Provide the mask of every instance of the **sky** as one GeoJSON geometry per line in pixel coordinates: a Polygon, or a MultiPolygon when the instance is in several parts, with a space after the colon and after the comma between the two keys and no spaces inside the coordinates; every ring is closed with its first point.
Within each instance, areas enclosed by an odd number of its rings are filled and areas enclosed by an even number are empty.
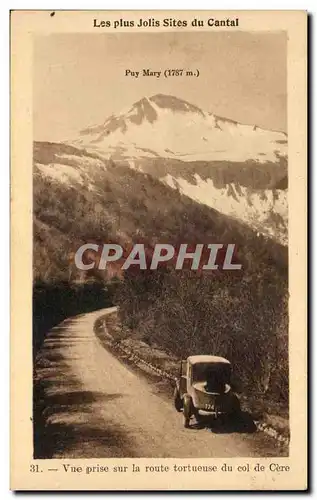
{"type": "Polygon", "coordinates": [[[111,34],[57,34],[36,36],[34,41],[33,106],[33,120],[34,140],[59,141],[68,140],[77,136],[79,131],[91,125],[103,123],[109,115],[119,113],[143,97],[160,93],[174,95],[217,115],[270,129],[286,131],[287,117],[286,109],[287,41],[285,32],[256,33],[220,31],[214,32],[119,33],[111,34]],[[148,68],[152,71],[182,68],[189,70],[199,70],[200,77],[185,77],[163,78],[141,77],[137,78],[125,76],[125,70],[141,71],[148,68]]]}

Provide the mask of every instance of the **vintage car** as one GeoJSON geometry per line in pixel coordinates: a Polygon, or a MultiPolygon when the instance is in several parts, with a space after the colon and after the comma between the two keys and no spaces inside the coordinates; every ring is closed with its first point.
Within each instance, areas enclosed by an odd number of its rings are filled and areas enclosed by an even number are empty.
{"type": "Polygon", "coordinates": [[[221,415],[228,415],[232,416],[237,415],[240,411],[240,403],[238,398],[231,388],[230,382],[231,374],[231,363],[226,359],[221,357],[209,355],[195,355],[181,361],[179,378],[176,382],[174,394],[174,402],[176,410],[180,412],[183,411],[185,427],[189,427],[191,417],[195,416],[197,421],[200,415],[204,415],[209,414],[216,418],[221,415]]]}

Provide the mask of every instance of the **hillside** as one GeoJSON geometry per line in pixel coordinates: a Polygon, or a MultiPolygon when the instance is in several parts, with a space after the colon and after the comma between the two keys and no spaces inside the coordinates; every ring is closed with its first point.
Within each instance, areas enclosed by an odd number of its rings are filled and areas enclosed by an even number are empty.
{"type": "Polygon", "coordinates": [[[255,125],[247,125],[213,114],[174,96],[158,94],[151,97],[142,99],[117,115],[112,115],[105,119],[104,123],[84,129],[70,143],[96,153],[107,159],[124,164],[136,170],[156,177],[164,183],[197,201],[245,223],[258,232],[283,244],[287,245],[287,226],[288,220],[287,197],[287,136],[285,132],[265,130],[255,125]]]}
{"type": "Polygon", "coordinates": [[[104,243],[109,242],[117,242],[127,246],[132,242],[144,241],[151,245],[156,242],[181,243],[236,243],[239,258],[246,268],[273,266],[278,274],[285,275],[287,263],[287,252],[283,247],[256,234],[245,225],[210,208],[197,203],[148,174],[141,173],[130,168],[104,159],[86,151],[64,144],[34,143],[34,204],[35,278],[43,280],[58,279],[75,280],[79,278],[79,271],[69,266],[73,253],[83,242],[96,241],[104,243]]]}

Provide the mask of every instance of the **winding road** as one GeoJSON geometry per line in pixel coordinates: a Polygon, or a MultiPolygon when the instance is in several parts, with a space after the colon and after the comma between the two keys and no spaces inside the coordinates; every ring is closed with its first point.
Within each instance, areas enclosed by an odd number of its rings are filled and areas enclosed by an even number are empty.
{"type": "Polygon", "coordinates": [[[182,416],[174,410],[172,402],[157,391],[156,386],[130,367],[125,364],[103,347],[94,332],[94,323],[98,317],[114,310],[110,308],[76,316],[68,319],[52,329],[46,336],[38,358],[36,367],[37,379],[41,388],[41,406],[37,408],[41,415],[41,420],[35,418],[35,431],[36,453],[39,458],[156,457],[242,457],[281,456],[281,452],[274,440],[261,432],[252,432],[202,428],[184,429],[182,416]]]}

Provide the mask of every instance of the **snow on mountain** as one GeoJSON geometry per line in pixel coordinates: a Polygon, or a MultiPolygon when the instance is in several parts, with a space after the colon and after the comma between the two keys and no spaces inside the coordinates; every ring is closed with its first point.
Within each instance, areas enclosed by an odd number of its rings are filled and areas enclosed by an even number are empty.
{"type": "Polygon", "coordinates": [[[95,176],[98,169],[103,170],[106,168],[104,159],[96,156],[87,154],[82,150],[75,149],[71,146],[62,144],[42,143],[34,143],[34,176],[38,175],[49,178],[62,184],[70,186],[76,186],[76,188],[86,188],[90,191],[94,190],[95,176]]]}
{"type": "Polygon", "coordinates": [[[284,245],[287,245],[287,225],[288,217],[287,194],[285,190],[269,190],[269,189],[253,191],[243,186],[238,186],[232,183],[220,189],[216,188],[213,179],[202,180],[196,173],[195,176],[196,183],[193,184],[182,178],[175,178],[168,174],[163,180],[168,185],[193,199],[198,202],[209,206],[226,215],[234,217],[246,223],[262,234],[272,237],[284,245]]]}
{"type": "Polygon", "coordinates": [[[142,99],[129,108],[116,115],[111,115],[102,124],[86,128],[72,143],[102,157],[123,163],[138,171],[153,175],[166,184],[197,201],[244,222],[258,232],[272,238],[285,245],[288,239],[287,230],[288,217],[287,200],[287,133],[267,130],[255,125],[245,125],[230,119],[220,117],[176,97],[158,94],[151,97],[142,99]]]}
{"type": "Polygon", "coordinates": [[[69,184],[72,180],[82,185],[84,184],[84,179],[80,172],[73,167],[64,164],[52,163],[48,165],[43,164],[35,163],[35,171],[39,171],[46,176],[50,177],[55,180],[57,180],[62,183],[69,184]]]}
{"type": "Polygon", "coordinates": [[[287,156],[287,138],[285,133],[265,130],[259,127],[250,125],[244,125],[229,119],[222,118],[175,97],[159,94],[149,98],[144,98],[133,105],[129,111],[110,116],[102,125],[93,126],[81,131],[80,138],[75,141],[76,145],[92,148],[109,156],[132,159],[143,157],[152,157],[175,158],[184,161],[240,161],[255,160],[261,163],[268,161],[273,162],[277,161],[279,156],[287,156]]]}

